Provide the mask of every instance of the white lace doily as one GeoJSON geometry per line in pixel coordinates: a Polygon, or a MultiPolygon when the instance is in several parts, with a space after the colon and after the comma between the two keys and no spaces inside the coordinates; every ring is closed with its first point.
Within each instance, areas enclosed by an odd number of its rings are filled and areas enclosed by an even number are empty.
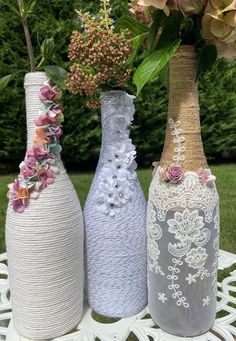
{"type": "MultiPolygon", "coordinates": [[[[183,341],[216,341],[220,340],[229,341],[234,341],[236,337],[236,270],[234,270],[229,277],[225,278],[222,282],[218,282],[218,303],[217,312],[224,312],[223,317],[217,318],[211,331],[204,335],[193,338],[181,338],[170,335],[155,327],[153,322],[148,314],[147,308],[139,314],[130,318],[123,319],[117,322],[110,324],[102,324],[95,321],[91,315],[91,309],[87,306],[85,307],[84,316],[76,331],[65,336],[53,340],[56,341],[94,341],[99,339],[102,341],[125,341],[131,332],[136,336],[139,341],[183,341]]],[[[11,308],[8,278],[8,272],[6,260],[6,254],[1,254],[0,259],[0,340],[11,341],[29,341],[18,336],[11,319],[12,315],[11,308]]],[[[222,270],[236,263],[236,255],[224,251],[220,251],[219,264],[219,269],[222,270]]]]}

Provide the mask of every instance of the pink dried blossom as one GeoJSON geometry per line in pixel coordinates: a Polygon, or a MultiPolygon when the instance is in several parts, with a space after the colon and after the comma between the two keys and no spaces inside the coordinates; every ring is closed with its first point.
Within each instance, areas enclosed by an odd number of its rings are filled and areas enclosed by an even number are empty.
{"type": "Polygon", "coordinates": [[[52,118],[54,118],[59,115],[62,114],[62,107],[59,105],[55,105],[57,106],[52,107],[49,112],[49,116],[52,118]]]}
{"type": "Polygon", "coordinates": [[[198,175],[200,182],[208,184],[210,184],[216,180],[216,177],[213,175],[212,174],[210,169],[209,168],[203,169],[205,168],[200,168],[198,172],[198,175]]]}
{"type": "Polygon", "coordinates": [[[170,182],[175,183],[175,184],[180,182],[183,178],[183,170],[181,165],[170,165],[167,169],[166,173],[166,177],[170,182]]]}
{"type": "Polygon", "coordinates": [[[50,129],[51,134],[57,138],[55,139],[59,139],[63,134],[63,131],[62,130],[59,126],[55,125],[51,125],[49,131],[50,129]]]}
{"type": "Polygon", "coordinates": [[[28,157],[30,158],[26,158],[24,162],[20,165],[20,172],[24,179],[30,178],[34,176],[36,171],[36,167],[37,161],[34,157],[28,157]]]}
{"type": "Polygon", "coordinates": [[[27,157],[32,157],[36,159],[42,159],[47,157],[48,156],[48,152],[42,147],[44,146],[38,145],[33,145],[33,147],[29,148],[27,151],[27,157]]]}
{"type": "Polygon", "coordinates": [[[35,125],[39,127],[42,126],[46,126],[51,124],[55,121],[53,119],[46,114],[43,114],[36,118],[35,123],[35,125]]]}
{"type": "Polygon", "coordinates": [[[25,188],[21,188],[19,179],[15,179],[17,180],[13,183],[8,185],[9,191],[8,196],[10,200],[10,203],[12,207],[15,212],[22,213],[28,205],[29,201],[29,194],[27,189],[25,188]]]}
{"type": "Polygon", "coordinates": [[[57,88],[56,86],[52,86],[51,84],[48,84],[40,88],[40,93],[39,97],[42,102],[52,101],[52,102],[60,98],[61,97],[61,93],[57,88]]]}
{"type": "Polygon", "coordinates": [[[54,171],[50,168],[46,169],[45,167],[43,170],[42,168],[38,174],[39,181],[41,182],[41,189],[43,189],[47,187],[49,185],[54,183],[55,181],[55,175],[54,171]]]}

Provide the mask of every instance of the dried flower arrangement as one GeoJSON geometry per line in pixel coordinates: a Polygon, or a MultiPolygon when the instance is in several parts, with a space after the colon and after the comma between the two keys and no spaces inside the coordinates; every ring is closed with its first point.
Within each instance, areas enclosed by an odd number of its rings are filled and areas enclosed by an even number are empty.
{"type": "Polygon", "coordinates": [[[101,91],[113,88],[120,88],[124,87],[130,78],[132,71],[128,64],[129,57],[132,51],[132,37],[129,30],[125,29],[119,32],[115,31],[113,20],[111,18],[111,9],[109,0],[100,0],[100,10],[98,16],[93,16],[88,13],[84,13],[78,9],[77,13],[81,26],[81,30],[72,33],[68,56],[71,62],[70,70],[67,76],[66,85],[71,93],[89,97],[87,101],[87,106],[93,110],[100,106],[100,102],[98,96],[101,91]]]}

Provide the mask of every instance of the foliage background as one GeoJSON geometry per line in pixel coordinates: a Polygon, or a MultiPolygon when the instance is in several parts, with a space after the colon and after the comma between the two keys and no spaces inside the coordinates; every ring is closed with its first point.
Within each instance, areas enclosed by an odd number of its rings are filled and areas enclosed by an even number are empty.
{"type": "MultiPolygon", "coordinates": [[[[236,135],[236,63],[228,63],[222,60],[217,62],[213,69],[202,77],[199,84],[203,141],[207,157],[212,160],[218,161],[225,157],[234,157],[236,153],[235,139],[236,135]]],[[[69,168],[91,168],[95,165],[99,152],[101,132],[100,126],[99,113],[93,113],[85,109],[83,101],[79,97],[65,93],[64,98],[65,118],[63,144],[63,159],[69,168]]],[[[150,165],[153,160],[159,159],[163,145],[164,139],[168,96],[166,87],[159,79],[145,87],[141,95],[136,101],[137,111],[132,131],[132,137],[138,149],[138,160],[141,165],[150,165]]],[[[34,12],[29,19],[29,25],[32,33],[33,43],[36,48],[35,55],[45,37],[54,37],[56,44],[56,64],[67,67],[67,50],[71,32],[76,26],[76,18],[74,9],[80,7],[85,10],[96,11],[99,1],[59,0],[37,0],[34,12]]],[[[15,170],[18,164],[24,157],[26,136],[25,121],[24,93],[23,84],[24,72],[17,74],[16,80],[11,82],[8,88],[0,92],[0,172],[7,168],[9,170],[15,170]]],[[[8,8],[0,5],[0,77],[18,70],[28,70],[28,63],[26,47],[21,26],[17,17],[9,12],[8,8]]],[[[115,18],[121,16],[127,9],[127,0],[112,0],[113,14],[115,18]]],[[[134,86],[130,84],[129,91],[134,92],[134,86]]]]}

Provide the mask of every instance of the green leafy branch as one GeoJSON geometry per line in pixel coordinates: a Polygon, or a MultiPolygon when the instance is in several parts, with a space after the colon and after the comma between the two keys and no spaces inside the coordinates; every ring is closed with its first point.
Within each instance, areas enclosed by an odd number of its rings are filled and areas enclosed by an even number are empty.
{"type": "MultiPolygon", "coordinates": [[[[20,20],[22,24],[23,29],[26,42],[30,65],[30,71],[34,72],[43,68],[45,63],[53,60],[54,56],[55,46],[54,38],[45,38],[40,47],[40,61],[36,67],[36,60],[34,55],[34,51],[27,19],[29,15],[33,13],[37,1],[33,1],[26,3],[22,0],[17,0],[17,6],[13,5],[11,0],[0,0],[0,4],[8,7],[12,13],[16,15],[20,20]]],[[[62,85],[65,79],[65,74],[65,70],[54,65],[49,65],[46,72],[52,75],[50,75],[53,81],[54,79],[62,85]],[[64,77],[63,79],[60,77],[64,77]]],[[[17,74],[22,71],[18,71],[13,74],[10,74],[0,78],[0,91],[7,87],[9,83],[14,77],[17,74]]]]}

